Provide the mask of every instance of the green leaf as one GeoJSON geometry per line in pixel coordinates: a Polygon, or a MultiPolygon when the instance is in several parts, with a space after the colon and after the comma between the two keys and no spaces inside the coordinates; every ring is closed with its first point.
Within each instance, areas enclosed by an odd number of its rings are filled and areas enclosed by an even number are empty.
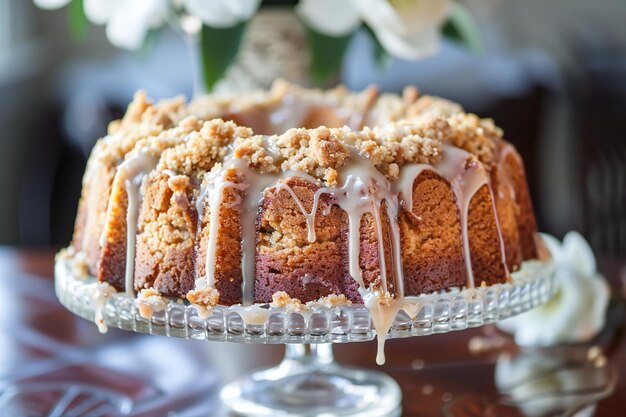
{"type": "Polygon", "coordinates": [[[201,68],[206,90],[211,91],[217,82],[220,80],[234,60],[238,52],[247,22],[242,22],[230,28],[213,28],[203,25],[200,35],[200,54],[201,68]]]}
{"type": "Polygon", "coordinates": [[[391,64],[392,60],[391,56],[384,48],[376,36],[373,30],[367,25],[365,25],[365,28],[370,37],[372,44],[374,59],[376,63],[379,70],[383,72],[388,70],[391,64]]]}
{"type": "Polygon", "coordinates": [[[307,28],[307,35],[309,47],[311,78],[316,85],[319,85],[326,81],[340,70],[344,56],[350,41],[354,33],[339,37],[326,35],[318,32],[310,28],[307,28]]]}
{"type": "Polygon", "coordinates": [[[442,32],[445,37],[453,41],[464,45],[474,52],[483,52],[483,44],[478,30],[474,20],[470,12],[462,5],[454,2],[449,19],[444,25],[442,29],[442,32]]]}
{"type": "Polygon", "coordinates": [[[83,0],[72,0],[69,5],[68,10],[69,25],[70,31],[74,38],[80,40],[84,39],[86,34],[87,24],[87,20],[84,11],[83,4],[83,0]]]}

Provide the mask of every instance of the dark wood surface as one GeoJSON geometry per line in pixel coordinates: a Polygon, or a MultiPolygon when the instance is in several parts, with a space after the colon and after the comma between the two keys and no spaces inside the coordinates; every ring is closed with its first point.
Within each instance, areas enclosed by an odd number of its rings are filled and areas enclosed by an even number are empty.
{"type": "MultiPolygon", "coordinates": [[[[16,410],[27,410],[24,415],[45,415],[73,386],[102,388],[132,402],[132,416],[166,416],[175,409],[185,416],[215,415],[219,386],[251,370],[277,364],[283,352],[283,346],[247,345],[167,339],[162,337],[135,334],[114,329],[101,336],[93,324],[72,315],[57,302],[53,288],[53,250],[22,250],[0,247],[0,415],[19,415],[16,410]]],[[[624,314],[622,281],[626,279],[626,262],[618,260],[601,260],[598,264],[613,286],[613,301],[609,310],[607,325],[602,334],[589,344],[548,350],[525,350],[520,353],[509,338],[490,326],[449,334],[388,341],[386,346],[387,362],[382,368],[375,365],[375,342],[336,345],[334,349],[337,359],[341,364],[382,370],[392,376],[401,386],[403,393],[403,416],[466,416],[573,415],[582,408],[586,416],[625,416],[626,342],[624,338],[624,314]],[[541,371],[538,375],[526,374],[529,388],[518,387],[516,392],[527,392],[531,399],[519,397],[496,383],[494,375],[498,366],[506,379],[516,380],[511,370],[532,369],[538,366],[541,371]],[[517,367],[502,367],[512,357],[517,367]],[[598,360],[598,352],[608,360],[598,360]],[[547,368],[546,363],[558,364],[547,368]]],[[[119,415],[112,411],[101,415],[119,415]]]]}

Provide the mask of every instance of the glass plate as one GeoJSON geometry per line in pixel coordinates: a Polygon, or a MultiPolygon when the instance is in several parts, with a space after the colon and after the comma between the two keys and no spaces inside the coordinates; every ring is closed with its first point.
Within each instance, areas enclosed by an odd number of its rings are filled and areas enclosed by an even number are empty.
{"type": "MultiPolygon", "coordinates": [[[[98,284],[93,277],[82,278],[75,274],[74,258],[60,253],[55,262],[55,287],[58,298],[67,309],[92,322],[100,315],[106,325],[136,332],[191,339],[270,344],[287,344],[285,359],[276,367],[253,373],[224,387],[221,396],[225,410],[241,415],[268,415],[309,416],[325,414],[337,416],[380,416],[398,414],[401,397],[399,386],[382,372],[341,367],[333,360],[331,343],[371,341],[376,335],[368,309],[364,305],[316,306],[300,313],[267,305],[241,306],[217,306],[204,315],[194,306],[175,299],[168,300],[161,310],[154,311],[150,319],[142,317],[136,304],[136,299],[123,293],[113,293],[100,305],[94,302],[93,291],[98,284]]],[[[395,318],[386,338],[425,336],[476,327],[522,313],[546,302],[555,292],[552,262],[529,261],[524,263],[519,271],[512,274],[511,282],[472,289],[454,289],[444,292],[405,298],[405,305],[395,318]]]]}

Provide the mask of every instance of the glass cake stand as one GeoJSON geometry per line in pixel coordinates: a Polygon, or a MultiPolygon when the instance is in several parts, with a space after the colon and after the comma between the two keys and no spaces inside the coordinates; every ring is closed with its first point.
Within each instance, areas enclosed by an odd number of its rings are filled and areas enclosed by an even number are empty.
{"type": "MultiPolygon", "coordinates": [[[[253,373],[224,387],[220,394],[226,410],[236,415],[329,416],[380,416],[398,414],[401,398],[400,388],[394,380],[382,372],[342,367],[333,360],[332,343],[371,341],[376,335],[368,310],[363,305],[319,306],[303,312],[291,312],[284,309],[257,305],[251,311],[239,306],[217,306],[207,313],[200,314],[194,306],[170,300],[148,318],[141,315],[135,300],[124,293],[114,293],[97,303],[94,298],[94,290],[98,284],[94,278],[80,278],[71,256],[58,256],[55,265],[55,289],[60,302],[73,313],[91,321],[103,321],[105,325],[135,332],[190,339],[269,344],[286,344],[286,355],[278,366],[253,373]]],[[[397,314],[386,338],[398,338],[438,334],[475,327],[498,321],[523,312],[546,302],[554,294],[553,269],[551,262],[525,262],[520,271],[514,272],[510,283],[472,289],[459,289],[416,297],[407,297],[407,307],[397,314]]]]}

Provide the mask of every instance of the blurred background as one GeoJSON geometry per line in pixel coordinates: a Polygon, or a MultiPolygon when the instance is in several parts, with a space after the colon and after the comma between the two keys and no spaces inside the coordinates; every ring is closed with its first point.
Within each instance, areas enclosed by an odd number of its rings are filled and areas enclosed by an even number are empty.
{"type": "MultiPolygon", "coordinates": [[[[599,255],[618,257],[626,256],[626,24],[626,2],[622,0],[524,0],[478,0],[466,2],[478,22],[485,50],[477,55],[447,41],[436,55],[417,62],[393,60],[384,72],[373,60],[371,40],[366,33],[359,33],[350,44],[339,79],[351,89],[360,89],[374,82],[385,91],[400,92],[405,85],[414,84],[424,93],[440,95],[461,103],[467,110],[493,119],[504,129],[505,137],[516,145],[524,159],[541,230],[560,236],[568,230],[577,229],[585,235],[599,255]]],[[[0,244],[26,246],[66,245],[71,237],[85,161],[96,139],[104,135],[109,121],[121,116],[134,91],[144,88],[153,99],[192,93],[192,58],[181,36],[168,28],[140,52],[128,52],[110,46],[101,27],[89,25],[84,39],[76,40],[68,29],[67,10],[46,11],[38,9],[28,0],[0,0],[0,244]]]]}

